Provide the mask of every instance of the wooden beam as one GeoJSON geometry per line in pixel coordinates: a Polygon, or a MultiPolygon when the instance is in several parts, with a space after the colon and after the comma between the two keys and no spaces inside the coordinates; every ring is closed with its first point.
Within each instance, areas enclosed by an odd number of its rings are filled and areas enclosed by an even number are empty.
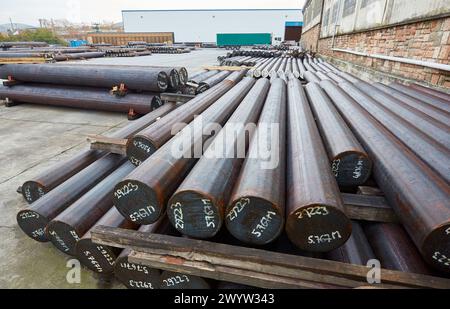
{"type": "Polygon", "coordinates": [[[88,135],[87,141],[91,143],[91,149],[107,151],[113,153],[122,155],[126,156],[126,145],[128,140],[126,139],[120,139],[107,137],[100,135],[88,135]]]}
{"type": "MultiPolygon", "coordinates": [[[[227,280],[238,283],[244,283],[242,277],[254,286],[267,287],[268,282],[275,287],[286,287],[286,284],[298,287],[305,287],[305,281],[315,285],[334,286],[353,288],[367,285],[367,275],[370,268],[358,265],[353,265],[332,261],[285,254],[263,250],[229,245],[171,236],[146,233],[103,226],[98,226],[92,232],[93,241],[99,244],[123,248],[130,248],[136,252],[130,257],[130,261],[142,263],[150,266],[162,268],[166,267],[182,273],[190,273],[209,278],[220,278],[233,269],[236,276],[230,275],[227,280]]],[[[382,269],[380,287],[391,288],[450,288],[450,280],[442,278],[382,269]]]]}
{"type": "Polygon", "coordinates": [[[388,204],[384,197],[380,196],[363,195],[357,194],[352,194],[342,193],[342,196],[347,214],[351,219],[360,220],[380,222],[388,222],[386,223],[398,222],[397,216],[393,210],[388,204]]]}

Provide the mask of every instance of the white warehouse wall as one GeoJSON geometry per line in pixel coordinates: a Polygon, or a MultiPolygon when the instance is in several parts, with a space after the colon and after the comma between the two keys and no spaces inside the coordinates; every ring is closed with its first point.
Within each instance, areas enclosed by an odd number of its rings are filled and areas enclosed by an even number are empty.
{"type": "Polygon", "coordinates": [[[285,22],[290,21],[303,22],[302,9],[257,9],[241,10],[238,9],[234,10],[122,10],[124,29],[125,32],[174,32],[175,42],[216,42],[216,33],[272,33],[272,38],[279,37],[284,38],[285,22]]]}

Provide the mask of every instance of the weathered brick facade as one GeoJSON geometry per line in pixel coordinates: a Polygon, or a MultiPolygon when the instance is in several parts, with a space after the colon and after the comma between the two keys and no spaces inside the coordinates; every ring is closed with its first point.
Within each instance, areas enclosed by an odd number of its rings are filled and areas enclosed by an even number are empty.
{"type": "Polygon", "coordinates": [[[301,40],[302,46],[308,50],[312,51],[313,52],[317,52],[318,43],[320,31],[320,24],[317,24],[317,25],[307,30],[306,32],[302,33],[301,40]]]}
{"type": "MultiPolygon", "coordinates": [[[[424,21],[386,28],[336,36],[334,47],[373,54],[377,54],[421,60],[446,64],[450,64],[450,17],[424,21]]],[[[431,86],[450,88],[450,76],[447,72],[415,65],[386,60],[376,59],[342,52],[332,51],[332,37],[319,39],[318,46],[318,53],[379,71],[394,76],[407,79],[413,79],[431,86]]],[[[315,29],[310,29],[311,35],[303,34],[302,39],[305,43],[305,47],[315,46],[314,42],[314,35],[320,31],[316,25],[315,29]]]]}

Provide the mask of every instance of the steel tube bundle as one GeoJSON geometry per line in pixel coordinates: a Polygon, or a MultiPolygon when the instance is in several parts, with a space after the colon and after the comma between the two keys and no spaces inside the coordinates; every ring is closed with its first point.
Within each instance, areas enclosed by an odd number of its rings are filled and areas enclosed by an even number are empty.
{"type": "Polygon", "coordinates": [[[112,195],[115,184],[132,171],[135,167],[129,162],[125,162],[113,172],[66,209],[52,220],[48,224],[46,228],[46,236],[61,252],[74,256],[76,253],[76,242],[111,208],[112,202],[112,195]]]}
{"type": "MultiPolygon", "coordinates": [[[[205,141],[212,136],[214,130],[217,130],[217,124],[223,125],[234,110],[239,104],[256,81],[252,78],[244,78],[235,86],[202,113],[200,117],[196,118],[187,126],[168,142],[160,148],[122,181],[115,186],[114,204],[124,217],[140,224],[150,224],[158,220],[164,213],[167,201],[193,166],[200,155],[205,141]]],[[[239,76],[245,75],[246,71],[241,71],[239,76]]]]}
{"type": "Polygon", "coordinates": [[[143,162],[172,137],[173,126],[177,124],[180,126],[191,122],[195,116],[201,113],[234,86],[242,77],[247,72],[241,71],[232,74],[222,82],[210,89],[204,92],[167,115],[160,121],[149,126],[140,132],[136,134],[133,138],[128,140],[127,147],[127,155],[130,161],[135,165],[139,165],[143,162]]]}
{"type": "Polygon", "coordinates": [[[246,126],[256,123],[269,88],[269,81],[265,79],[259,79],[232,115],[224,127],[218,134],[200,159],[169,200],[167,214],[171,223],[180,232],[188,236],[196,238],[210,238],[216,235],[222,227],[227,203],[237,177],[246,152],[245,143],[246,126]],[[183,225],[178,221],[180,213],[183,218],[183,225]],[[223,149],[220,153],[215,153],[216,149],[223,149]],[[244,147],[240,151],[238,147],[244,147]]]}
{"type": "Polygon", "coordinates": [[[360,265],[366,266],[368,261],[377,258],[373,251],[360,224],[357,222],[352,220],[352,234],[344,245],[326,254],[327,258],[332,260],[339,261],[344,263],[360,265]]]}
{"type": "Polygon", "coordinates": [[[222,71],[218,73],[199,83],[197,90],[196,88],[196,93],[198,94],[203,92],[207,90],[221,82],[232,73],[229,71],[222,71]]]}
{"type": "Polygon", "coordinates": [[[323,144],[305,93],[299,80],[291,79],[288,84],[288,134],[287,143],[288,147],[287,158],[287,210],[286,231],[289,238],[296,246],[303,250],[315,252],[326,252],[337,248],[344,244],[351,234],[351,223],[345,213],[343,203],[336,180],[331,171],[328,157],[323,144]]]}
{"type": "Polygon", "coordinates": [[[443,145],[450,150],[450,132],[447,124],[443,124],[436,121],[432,118],[414,109],[408,108],[408,105],[400,101],[378,89],[364,82],[359,82],[354,84],[354,85],[365,93],[369,95],[382,106],[389,110],[393,113],[402,118],[421,131],[443,145]]]}
{"type": "Polygon", "coordinates": [[[168,86],[168,75],[163,71],[158,69],[152,70],[149,69],[136,71],[122,68],[106,67],[106,66],[94,68],[87,66],[70,66],[70,69],[62,65],[46,64],[9,64],[0,66],[0,78],[6,79],[10,76],[19,81],[78,86],[101,87],[110,88],[124,83],[128,89],[149,91],[154,92],[164,92],[168,86]]]}
{"type": "MultiPolygon", "coordinates": [[[[68,179],[82,170],[106,154],[106,152],[94,150],[85,150],[69,159],[61,162],[53,166],[27,181],[22,186],[22,194],[28,203],[32,203],[40,198],[68,179]]],[[[128,138],[145,127],[155,122],[158,118],[163,116],[176,108],[174,103],[167,102],[167,103],[159,108],[122,128],[108,136],[114,138],[128,138]]]]}
{"type": "Polygon", "coordinates": [[[441,179],[410,150],[344,92],[328,81],[322,81],[321,85],[330,97],[341,114],[364,147],[374,162],[373,172],[375,179],[403,225],[426,261],[435,267],[446,272],[450,271],[449,261],[444,258],[450,256],[449,236],[450,230],[450,203],[448,197],[450,193],[449,185],[441,179]]]}
{"type": "Polygon", "coordinates": [[[145,114],[162,105],[161,99],[159,98],[158,94],[144,93],[137,94],[131,93],[121,97],[113,95],[103,89],[88,87],[65,86],[29,83],[31,84],[20,84],[12,86],[6,86],[0,85],[0,99],[8,98],[15,102],[19,102],[68,107],[85,109],[90,110],[98,110],[127,113],[131,109],[140,114],[145,114]]]}
{"type": "Polygon", "coordinates": [[[17,215],[17,221],[19,226],[27,235],[35,240],[42,242],[49,241],[44,232],[45,228],[49,222],[89,190],[123,163],[125,158],[119,155],[113,154],[109,154],[96,161],[58,186],[33,203],[26,209],[19,211],[17,215]]]}
{"type": "Polygon", "coordinates": [[[138,225],[126,220],[118,211],[112,204],[110,210],[98,221],[94,225],[76,244],[76,258],[85,266],[96,273],[107,274],[113,273],[114,269],[114,264],[122,249],[97,244],[93,242],[92,243],[91,232],[96,226],[106,226],[134,230],[138,229],[138,225]]]}
{"type": "Polygon", "coordinates": [[[447,112],[450,112],[450,106],[447,100],[443,100],[443,99],[431,96],[425,93],[421,92],[409,87],[402,85],[398,83],[392,83],[388,85],[388,86],[405,94],[425,102],[431,105],[441,109],[447,112]]]}
{"type": "Polygon", "coordinates": [[[339,186],[358,186],[364,184],[370,176],[371,173],[372,163],[367,154],[336,109],[330,99],[317,83],[309,83],[305,88],[308,96],[310,105],[314,115],[331,163],[331,169],[339,186]]]}
{"type": "Polygon", "coordinates": [[[347,82],[339,84],[342,89],[355,100],[370,114],[383,125],[393,134],[416,154],[420,158],[439,174],[444,179],[450,183],[450,153],[448,149],[400,117],[392,113],[388,108],[384,107],[379,104],[353,85],[347,82]]]}
{"type": "Polygon", "coordinates": [[[260,245],[269,243],[276,239],[282,231],[284,226],[285,200],[284,194],[285,190],[285,159],[286,93],[286,83],[280,79],[275,79],[272,83],[258,122],[258,126],[250,143],[248,154],[232,193],[225,214],[225,220],[228,231],[235,237],[243,242],[260,245]],[[270,150],[268,157],[262,156],[261,149],[270,150]]]}
{"type": "Polygon", "coordinates": [[[401,101],[411,107],[433,118],[448,127],[448,125],[450,122],[450,113],[443,110],[435,107],[415,98],[409,96],[401,92],[391,88],[383,84],[379,83],[374,83],[373,86],[382,91],[401,101]]]}

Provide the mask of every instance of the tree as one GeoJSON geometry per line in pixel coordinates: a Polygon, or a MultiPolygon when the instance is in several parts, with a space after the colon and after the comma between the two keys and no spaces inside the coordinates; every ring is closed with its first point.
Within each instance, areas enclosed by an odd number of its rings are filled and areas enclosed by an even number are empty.
{"type": "Polygon", "coordinates": [[[22,30],[19,34],[6,37],[0,36],[0,41],[25,41],[42,42],[46,42],[50,44],[56,44],[67,45],[67,43],[55,35],[49,29],[41,28],[36,29],[22,30]]]}

